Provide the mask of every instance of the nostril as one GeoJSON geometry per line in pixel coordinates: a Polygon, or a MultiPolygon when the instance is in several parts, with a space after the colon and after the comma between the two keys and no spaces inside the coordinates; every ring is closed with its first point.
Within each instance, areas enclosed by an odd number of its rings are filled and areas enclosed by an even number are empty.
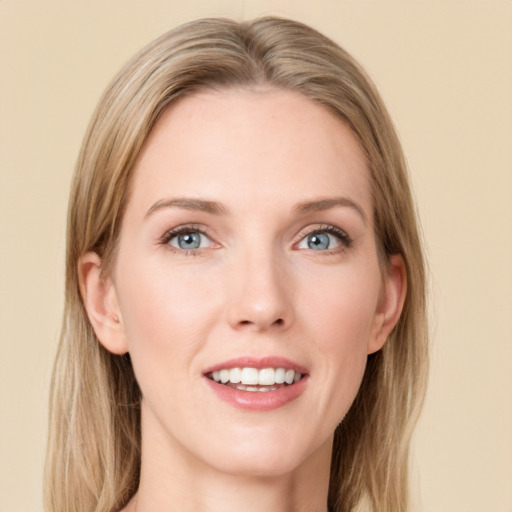
{"type": "MultiPolygon", "coordinates": [[[[240,326],[258,325],[258,322],[253,321],[249,320],[241,320],[239,323],[240,326]]],[[[273,322],[268,325],[275,326],[283,326],[285,323],[284,319],[280,318],[278,318],[273,322]]]]}

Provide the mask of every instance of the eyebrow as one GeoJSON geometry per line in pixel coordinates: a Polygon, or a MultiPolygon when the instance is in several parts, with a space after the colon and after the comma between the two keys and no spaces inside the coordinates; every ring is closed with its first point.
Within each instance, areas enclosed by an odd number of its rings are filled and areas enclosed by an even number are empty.
{"type": "MultiPolygon", "coordinates": [[[[162,199],[153,204],[145,214],[145,218],[147,218],[157,211],[168,208],[176,207],[192,211],[200,211],[215,215],[219,215],[227,213],[227,209],[221,204],[214,201],[192,198],[182,198],[162,199]]],[[[305,214],[323,211],[340,206],[354,209],[360,216],[365,223],[367,223],[367,217],[362,207],[354,201],[344,196],[338,196],[330,198],[324,198],[312,201],[299,202],[293,209],[294,213],[305,214]]]]}
{"type": "Polygon", "coordinates": [[[180,208],[192,211],[200,211],[216,215],[226,213],[226,208],[217,202],[206,200],[191,198],[175,198],[171,199],[163,199],[158,201],[151,206],[145,215],[145,219],[154,213],[162,209],[174,207],[180,208]]]}
{"type": "Polygon", "coordinates": [[[367,217],[362,207],[354,201],[344,196],[335,196],[337,197],[324,198],[317,200],[298,203],[294,208],[296,212],[304,214],[327,210],[339,206],[352,208],[359,214],[364,222],[367,223],[368,221],[367,217]]]}

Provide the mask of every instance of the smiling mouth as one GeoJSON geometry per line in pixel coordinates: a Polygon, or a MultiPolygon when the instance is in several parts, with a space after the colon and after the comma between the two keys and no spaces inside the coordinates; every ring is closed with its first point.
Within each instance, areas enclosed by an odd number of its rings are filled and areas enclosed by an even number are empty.
{"type": "Polygon", "coordinates": [[[292,369],[286,369],[281,367],[275,368],[266,368],[260,369],[249,367],[238,368],[223,369],[207,373],[206,377],[219,384],[243,391],[256,392],[264,392],[273,391],[290,386],[298,382],[306,376],[292,369]]]}

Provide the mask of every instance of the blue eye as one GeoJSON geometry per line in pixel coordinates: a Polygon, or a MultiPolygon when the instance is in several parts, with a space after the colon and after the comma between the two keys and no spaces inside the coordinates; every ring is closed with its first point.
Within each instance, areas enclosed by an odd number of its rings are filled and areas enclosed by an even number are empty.
{"type": "Polygon", "coordinates": [[[194,250],[203,248],[208,247],[212,244],[209,238],[201,232],[188,230],[178,233],[170,234],[168,238],[167,243],[173,247],[184,250],[194,250]]]}
{"type": "Polygon", "coordinates": [[[330,228],[321,229],[311,232],[302,239],[297,246],[298,249],[307,249],[315,251],[323,251],[337,249],[343,246],[348,248],[352,242],[346,233],[333,227],[328,227],[330,228]]]}
{"type": "Polygon", "coordinates": [[[332,244],[332,235],[325,233],[314,233],[306,236],[307,244],[308,248],[314,250],[325,250],[330,248],[332,244]]]}

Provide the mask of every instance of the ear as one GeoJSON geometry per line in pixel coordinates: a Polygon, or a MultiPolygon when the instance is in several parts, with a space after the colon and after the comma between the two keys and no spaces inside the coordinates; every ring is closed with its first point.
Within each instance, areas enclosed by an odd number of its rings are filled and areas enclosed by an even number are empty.
{"type": "Polygon", "coordinates": [[[101,258],[94,252],[87,252],[79,261],[78,270],[81,295],[90,322],[99,341],[106,349],[115,354],[123,354],[128,352],[128,347],[125,332],[114,285],[111,279],[103,275],[101,258]]]}
{"type": "Polygon", "coordinates": [[[384,276],[380,299],[374,320],[372,336],[368,345],[368,355],[381,349],[386,342],[389,335],[397,323],[401,315],[406,295],[407,287],[407,280],[403,258],[400,254],[390,255],[386,276],[384,276]]]}

